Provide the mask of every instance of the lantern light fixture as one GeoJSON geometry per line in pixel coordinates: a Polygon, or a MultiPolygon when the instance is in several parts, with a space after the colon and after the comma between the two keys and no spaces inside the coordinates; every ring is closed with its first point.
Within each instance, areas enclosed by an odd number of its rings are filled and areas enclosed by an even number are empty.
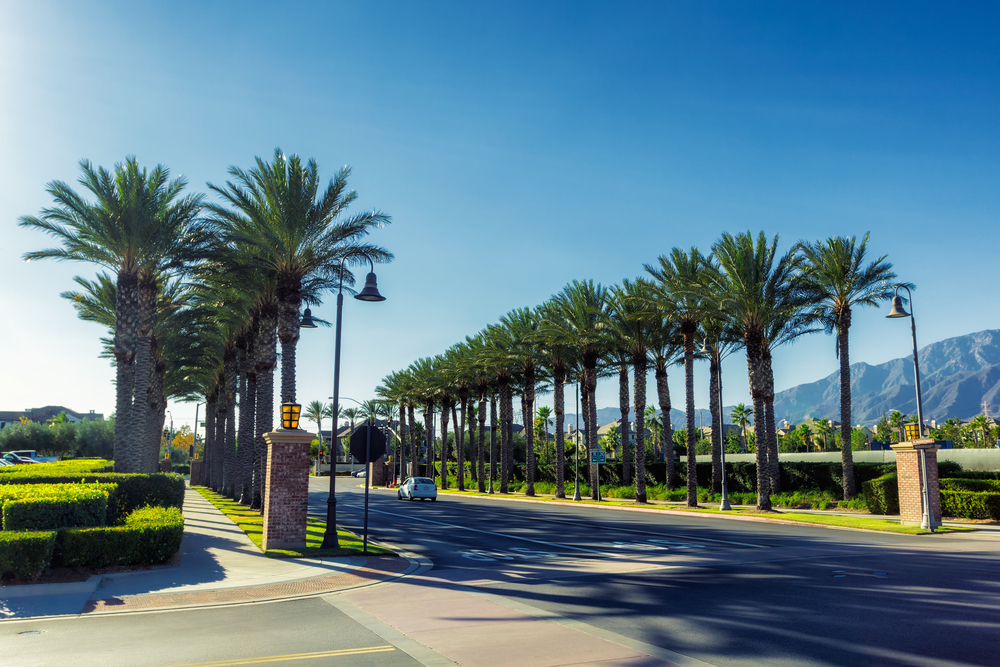
{"type": "Polygon", "coordinates": [[[281,417],[283,429],[294,430],[299,428],[299,421],[301,410],[301,405],[294,403],[281,403],[281,417]]]}

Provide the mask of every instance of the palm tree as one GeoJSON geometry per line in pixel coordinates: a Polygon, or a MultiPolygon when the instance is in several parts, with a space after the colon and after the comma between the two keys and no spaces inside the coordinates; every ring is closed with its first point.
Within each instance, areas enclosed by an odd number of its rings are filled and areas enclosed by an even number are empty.
{"type": "Polygon", "coordinates": [[[747,452],[746,426],[752,421],[753,415],[753,410],[742,403],[738,403],[731,411],[730,416],[734,423],[739,424],[740,428],[742,452],[747,452]]]}
{"type": "MultiPolygon", "coordinates": [[[[347,419],[350,426],[349,436],[354,432],[356,420],[362,417],[362,412],[361,408],[352,407],[339,410],[341,414],[347,419]]],[[[336,459],[337,451],[341,445],[337,442],[337,435],[335,432],[332,436],[332,456],[334,460],[336,459]]],[[[344,446],[345,454],[349,451],[349,447],[344,446]]]]}
{"type": "Polygon", "coordinates": [[[903,433],[904,425],[906,421],[906,415],[898,410],[895,410],[890,413],[888,420],[889,425],[893,430],[897,438],[897,442],[901,442],[905,440],[905,437],[903,433]]]}
{"type": "Polygon", "coordinates": [[[544,405],[537,408],[535,423],[538,428],[538,434],[543,443],[543,460],[547,463],[551,463],[551,457],[549,456],[548,437],[548,430],[552,423],[551,414],[552,416],[552,408],[544,405]]]}
{"type": "MultiPolygon", "coordinates": [[[[635,448],[634,452],[636,503],[645,503],[647,499],[645,481],[645,428],[646,378],[648,369],[649,351],[653,346],[661,320],[656,310],[653,285],[643,279],[633,282],[626,279],[620,288],[612,288],[609,303],[609,325],[611,334],[618,342],[618,347],[626,351],[633,370],[635,414],[635,448]]],[[[623,443],[626,457],[629,453],[626,443],[627,432],[623,430],[623,443]]]]}
{"type": "Polygon", "coordinates": [[[820,419],[815,424],[815,430],[817,434],[823,438],[823,451],[827,451],[827,443],[828,436],[834,433],[834,429],[829,419],[820,419]]]}
{"type": "Polygon", "coordinates": [[[566,323],[561,321],[562,317],[561,310],[552,300],[539,307],[542,323],[540,329],[540,349],[542,356],[542,365],[551,375],[553,383],[555,422],[555,460],[556,498],[565,498],[565,403],[564,390],[569,371],[575,361],[575,347],[567,342],[564,334],[567,329],[566,323]]]}
{"type": "Polygon", "coordinates": [[[541,321],[538,313],[532,309],[522,308],[510,312],[501,318],[500,323],[508,331],[510,360],[517,369],[522,383],[522,411],[526,448],[525,495],[535,496],[534,484],[536,480],[536,470],[537,464],[534,440],[534,430],[531,423],[534,409],[536,374],[540,359],[536,350],[540,339],[539,330],[541,321]]]}
{"type": "Polygon", "coordinates": [[[979,432],[981,436],[981,440],[977,438],[978,445],[981,447],[987,447],[987,441],[990,425],[986,416],[980,414],[969,421],[969,429],[974,432],[979,432]]]}
{"type": "Polygon", "coordinates": [[[330,414],[330,405],[317,400],[310,402],[303,413],[303,417],[307,420],[314,422],[317,426],[317,436],[319,443],[319,458],[322,459],[322,454],[324,441],[321,424],[322,420],[330,414]]]}
{"type": "MultiPolygon", "coordinates": [[[[24,253],[25,260],[50,259],[91,262],[107,268],[116,274],[114,353],[116,362],[115,466],[117,471],[127,472],[138,471],[142,459],[132,414],[139,334],[148,336],[152,326],[149,315],[155,301],[144,297],[143,319],[140,324],[139,273],[164,266],[177,258],[171,256],[192,224],[201,206],[201,195],[178,199],[187,182],[184,178],[169,179],[169,170],[160,164],[147,174],[130,155],[125,162],[116,164],[112,173],[85,160],[80,161],[82,175],[78,182],[96,198],[96,203],[88,202],[65,183],[55,180],[46,186],[56,206],[43,210],[40,217],[22,216],[19,225],[39,229],[60,240],[62,247],[24,253]]],[[[144,400],[148,382],[148,341],[143,341],[143,360],[140,399],[144,400]]]]}
{"type": "MultiPolygon", "coordinates": [[[[588,281],[573,281],[554,297],[553,306],[558,312],[558,316],[549,320],[548,338],[557,344],[572,345],[577,348],[583,377],[583,403],[586,407],[585,430],[586,447],[588,451],[597,449],[597,415],[595,395],[597,382],[597,362],[607,343],[607,291],[599,284],[588,281]]],[[[596,464],[591,464],[590,475],[591,482],[599,482],[596,464]]],[[[591,483],[592,496],[596,501],[599,484],[591,483]]]]}
{"type": "Polygon", "coordinates": [[[748,232],[734,235],[726,233],[712,246],[721,270],[710,274],[714,293],[722,296],[719,305],[732,318],[734,329],[741,333],[746,350],[751,396],[753,400],[758,486],[758,510],[770,510],[771,477],[768,456],[768,439],[764,406],[766,396],[773,397],[773,377],[771,373],[768,337],[776,319],[784,319],[801,311],[805,304],[801,291],[796,285],[797,259],[792,251],[780,257],[777,252],[777,236],[770,243],[762,231],[756,239],[748,232]]]}
{"type": "Polygon", "coordinates": [[[694,387],[694,339],[701,321],[707,310],[706,304],[708,295],[705,289],[706,275],[714,270],[714,265],[693,246],[687,254],[679,248],[674,248],[669,256],[660,256],[658,266],[644,265],[647,272],[655,278],[658,295],[657,303],[664,311],[667,318],[677,323],[684,345],[687,427],[687,503],[689,507],[697,507],[697,486],[695,446],[697,441],[695,422],[694,387]]]}
{"type": "Polygon", "coordinates": [[[679,341],[674,323],[661,319],[659,326],[655,331],[651,348],[657,392],[657,401],[660,409],[663,428],[661,458],[665,462],[666,482],[668,489],[673,489],[676,476],[675,470],[673,432],[671,417],[672,408],[668,382],[667,367],[676,363],[684,347],[679,341]]]}
{"type": "Polygon", "coordinates": [[[804,422],[796,429],[799,433],[807,452],[809,450],[813,433],[808,423],[804,422]]]}
{"type": "Polygon", "coordinates": [[[841,429],[841,445],[845,500],[849,500],[856,492],[849,427],[852,422],[851,385],[849,351],[849,331],[852,321],[852,307],[876,306],[892,296],[898,278],[884,255],[869,263],[866,262],[866,252],[870,234],[866,234],[859,244],[856,237],[833,237],[822,242],[798,244],[806,261],[804,283],[813,304],[811,316],[829,332],[836,332],[836,349],[840,362],[840,380],[841,424],[847,426],[841,429]]]}
{"type": "Polygon", "coordinates": [[[221,197],[225,205],[206,205],[215,217],[215,223],[234,243],[255,248],[258,252],[245,258],[254,265],[273,274],[276,278],[278,309],[278,338],[281,344],[281,403],[295,402],[295,363],[303,292],[311,288],[336,286],[339,273],[339,262],[350,253],[362,254],[377,262],[391,261],[393,255],[380,247],[360,242],[373,229],[390,224],[390,216],[373,210],[343,218],[347,208],[357,197],[356,192],[347,190],[348,167],[341,168],[321,194],[317,163],[310,159],[305,165],[296,154],[287,157],[277,148],[272,163],[256,157],[256,166],[246,171],[234,166],[228,170],[234,180],[221,187],[209,184],[209,188],[221,197]]]}

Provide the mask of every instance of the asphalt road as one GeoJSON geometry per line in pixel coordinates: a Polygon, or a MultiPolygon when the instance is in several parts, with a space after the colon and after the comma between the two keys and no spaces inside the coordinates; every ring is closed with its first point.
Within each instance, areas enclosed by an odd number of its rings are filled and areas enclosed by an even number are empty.
{"type": "MultiPolygon", "coordinates": [[[[913,536],[767,523],[608,510],[583,506],[510,502],[439,494],[438,502],[397,500],[395,491],[376,490],[370,493],[369,536],[430,559],[443,578],[717,665],[1000,665],[1000,541],[995,534],[913,536]]],[[[360,480],[351,480],[338,486],[339,522],[360,532],[364,499],[360,480]]],[[[316,479],[310,503],[316,515],[325,513],[325,485],[316,479]]]]}

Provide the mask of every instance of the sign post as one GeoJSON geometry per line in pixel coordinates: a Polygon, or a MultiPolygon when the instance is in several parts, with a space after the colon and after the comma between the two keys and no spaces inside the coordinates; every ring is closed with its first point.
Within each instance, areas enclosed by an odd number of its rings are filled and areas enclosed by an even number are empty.
{"type": "MultiPolygon", "coordinates": [[[[374,460],[378,460],[384,455],[386,447],[386,439],[384,433],[372,424],[366,422],[354,430],[350,438],[350,447],[352,456],[359,462],[367,466],[374,460]]],[[[369,487],[371,474],[373,471],[370,467],[366,467],[365,480],[365,490],[363,536],[363,553],[367,554],[368,530],[369,487]]]]}
{"type": "Polygon", "coordinates": [[[592,464],[596,464],[597,476],[597,498],[598,502],[601,502],[600,480],[600,464],[605,463],[607,455],[605,451],[595,449],[590,451],[590,459],[592,464]]]}

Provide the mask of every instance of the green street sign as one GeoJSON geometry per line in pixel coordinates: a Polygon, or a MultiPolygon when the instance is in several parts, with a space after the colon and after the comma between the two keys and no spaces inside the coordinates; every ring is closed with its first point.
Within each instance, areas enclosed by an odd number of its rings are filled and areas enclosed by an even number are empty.
{"type": "Polygon", "coordinates": [[[591,455],[590,462],[593,463],[597,463],[602,464],[606,463],[606,459],[607,455],[606,452],[591,452],[590,457],[591,455]]]}

